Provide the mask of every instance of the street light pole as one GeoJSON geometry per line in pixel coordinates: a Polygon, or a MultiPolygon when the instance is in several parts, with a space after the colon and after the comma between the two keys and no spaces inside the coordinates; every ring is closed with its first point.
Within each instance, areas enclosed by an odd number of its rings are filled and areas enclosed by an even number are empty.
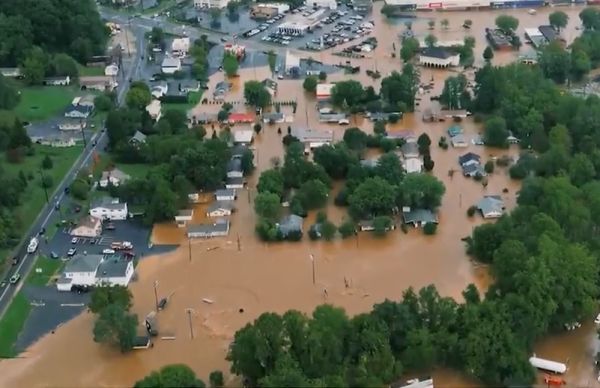
{"type": "Polygon", "coordinates": [[[315,265],[315,259],[313,254],[310,254],[310,256],[312,267],[312,280],[314,286],[316,283],[315,265]]]}
{"type": "Polygon", "coordinates": [[[191,264],[192,258],[191,241],[191,239],[192,238],[188,237],[188,244],[189,256],[189,260],[191,264]]]}
{"type": "Polygon", "coordinates": [[[158,307],[159,305],[157,289],[159,282],[155,280],[154,285],[155,303],[157,311],[158,311],[158,307]]]}
{"type": "Polygon", "coordinates": [[[186,311],[188,315],[188,320],[189,324],[190,334],[191,339],[194,339],[194,333],[192,323],[192,313],[194,310],[190,308],[187,308],[186,311]]]}
{"type": "Polygon", "coordinates": [[[49,198],[46,185],[45,178],[45,177],[42,171],[40,170],[38,170],[39,175],[40,174],[42,186],[44,189],[47,205],[49,202],[49,198]]]}

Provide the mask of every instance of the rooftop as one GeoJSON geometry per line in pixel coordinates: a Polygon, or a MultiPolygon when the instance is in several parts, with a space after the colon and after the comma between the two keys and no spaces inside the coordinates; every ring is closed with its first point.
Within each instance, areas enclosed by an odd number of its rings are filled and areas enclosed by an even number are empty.
{"type": "Polygon", "coordinates": [[[319,97],[327,97],[331,95],[332,90],[335,85],[336,84],[330,83],[326,83],[324,84],[322,83],[317,85],[316,92],[316,96],[319,97]]]}
{"type": "Polygon", "coordinates": [[[214,223],[210,224],[202,224],[190,225],[188,228],[188,233],[195,234],[210,234],[216,232],[227,232],[229,228],[229,220],[218,220],[214,223]]]}
{"type": "Polygon", "coordinates": [[[277,225],[280,232],[285,236],[289,233],[295,231],[302,231],[303,218],[294,214],[284,216],[277,225]]]}
{"type": "Polygon", "coordinates": [[[437,217],[431,210],[427,209],[416,209],[404,208],[403,213],[404,223],[437,223],[438,221],[437,217]]]}
{"type": "Polygon", "coordinates": [[[251,143],[253,138],[254,133],[252,129],[249,129],[245,130],[237,130],[233,132],[233,136],[235,144],[236,143],[251,143]]]}
{"type": "Polygon", "coordinates": [[[121,203],[120,204],[119,199],[110,197],[102,197],[93,201],[90,207],[91,209],[101,207],[113,210],[118,210],[123,209],[126,207],[126,203],[121,203]]]}
{"type": "Polygon", "coordinates": [[[127,273],[128,261],[117,258],[110,258],[110,259],[102,261],[98,267],[96,273],[96,277],[100,279],[105,278],[125,277],[127,273]]]}
{"type": "Polygon", "coordinates": [[[428,57],[436,58],[441,59],[446,59],[452,56],[453,56],[453,54],[442,48],[438,47],[429,47],[422,50],[421,55],[428,57]]]}
{"type": "Polygon", "coordinates": [[[98,218],[90,215],[82,218],[81,218],[77,224],[77,227],[82,227],[95,228],[100,224],[101,226],[102,221],[98,218]]]}
{"type": "Polygon", "coordinates": [[[130,178],[130,176],[122,171],[116,168],[115,169],[102,171],[102,175],[101,180],[107,180],[109,177],[122,181],[126,180],[130,178]]]}
{"type": "Polygon", "coordinates": [[[165,57],[162,62],[161,65],[161,67],[179,67],[181,66],[181,62],[179,58],[165,57]]]}
{"type": "Polygon", "coordinates": [[[505,208],[504,203],[500,195],[486,195],[478,202],[477,207],[486,218],[497,217],[501,216],[505,208]]]}
{"type": "Polygon", "coordinates": [[[207,208],[207,212],[211,212],[220,209],[231,210],[235,207],[233,201],[215,201],[207,208]]]}
{"type": "Polygon", "coordinates": [[[230,172],[234,172],[232,171],[239,172],[243,172],[241,160],[238,158],[231,158],[227,164],[227,171],[230,172]]]}
{"type": "Polygon", "coordinates": [[[291,133],[294,137],[298,138],[300,142],[329,142],[333,141],[333,131],[329,130],[322,131],[318,130],[307,129],[301,128],[294,128],[291,133]]]}
{"type": "Polygon", "coordinates": [[[103,259],[103,255],[99,255],[95,254],[85,255],[77,254],[73,257],[72,257],[66,265],[64,271],[65,273],[88,272],[95,272],[103,259]]]}
{"type": "Polygon", "coordinates": [[[215,196],[219,197],[220,196],[235,196],[235,189],[219,189],[215,191],[215,196]]]}

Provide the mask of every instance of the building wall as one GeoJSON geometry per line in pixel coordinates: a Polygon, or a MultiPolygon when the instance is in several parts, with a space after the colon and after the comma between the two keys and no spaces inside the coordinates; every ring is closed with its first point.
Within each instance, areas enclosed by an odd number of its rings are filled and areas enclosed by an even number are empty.
{"type": "Polygon", "coordinates": [[[118,220],[125,220],[127,217],[127,208],[126,206],[122,209],[114,210],[101,207],[95,208],[90,210],[90,215],[101,219],[118,220]]]}
{"type": "Polygon", "coordinates": [[[75,272],[71,273],[66,271],[64,276],[72,280],[72,285],[89,286],[93,286],[96,282],[95,271],[93,272],[75,272]]]}
{"type": "Polygon", "coordinates": [[[459,66],[460,58],[458,55],[455,55],[445,59],[423,56],[425,55],[419,55],[419,63],[425,66],[442,67],[459,66]]]}

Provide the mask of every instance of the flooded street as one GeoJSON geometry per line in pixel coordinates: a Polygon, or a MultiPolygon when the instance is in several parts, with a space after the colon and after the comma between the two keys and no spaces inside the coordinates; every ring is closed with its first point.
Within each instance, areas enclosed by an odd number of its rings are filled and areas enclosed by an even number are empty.
{"type": "MultiPolygon", "coordinates": [[[[154,282],[158,281],[159,298],[171,296],[167,308],[158,314],[159,334],[153,349],[134,351],[125,355],[94,343],[92,339],[93,315],[85,313],[40,340],[17,359],[0,361],[0,386],[15,387],[59,386],[119,386],[130,385],[154,369],[170,363],[187,363],[206,382],[212,369],[220,369],[229,374],[229,364],[223,359],[235,331],[265,311],[283,312],[291,308],[309,313],[320,303],[330,303],[343,307],[349,315],[364,312],[385,299],[399,299],[406,288],[434,284],[441,295],[462,300],[461,293],[470,282],[484,292],[492,281],[487,268],[470,262],[461,239],[471,234],[473,228],[483,222],[481,216],[467,217],[467,209],[486,195],[502,195],[508,210],[514,208],[520,183],[509,180],[507,168],[498,168],[488,178],[488,187],[462,176],[457,160],[459,155],[470,151],[480,154],[483,162],[503,155],[518,156],[518,148],[499,150],[470,145],[466,148],[442,150],[436,143],[453,122],[426,123],[422,122],[422,110],[430,106],[429,96],[439,96],[445,78],[455,73],[421,68],[421,80],[426,83],[433,77],[436,85],[430,94],[423,94],[420,108],[396,124],[388,126],[388,131],[411,130],[417,135],[427,133],[432,139],[431,155],[435,163],[433,174],[445,183],[446,191],[439,212],[440,224],[436,236],[425,236],[421,230],[410,230],[406,235],[397,229],[382,239],[367,233],[345,240],[311,242],[306,233],[315,216],[313,211],[304,222],[305,236],[301,242],[265,244],[254,236],[255,217],[253,201],[260,172],[271,167],[275,157],[283,160],[282,138],[289,126],[334,131],[336,141],[341,140],[346,126],[319,124],[314,95],[310,96],[302,89],[302,80],[279,80],[277,101],[296,101],[298,105],[293,123],[266,125],[254,141],[256,171],[249,179],[248,189],[239,190],[229,236],[225,238],[187,241],[184,228],[179,229],[172,223],[156,226],[152,236],[153,244],[182,244],[175,252],[143,259],[137,268],[137,280],[130,285],[134,298],[134,310],[141,320],[155,308],[154,282]],[[316,285],[312,283],[311,253],[315,258],[316,285]],[[193,309],[191,331],[185,309],[193,309]],[[350,281],[350,288],[344,286],[344,277],[350,281]],[[323,289],[327,289],[328,299],[323,298],[323,289]]],[[[569,363],[570,370],[564,377],[570,386],[596,386],[591,359],[595,350],[595,329],[591,323],[576,331],[552,337],[536,346],[538,356],[569,363]]],[[[469,34],[476,36],[476,65],[482,62],[481,53],[485,47],[484,28],[492,26],[494,18],[501,13],[512,14],[520,19],[519,34],[525,28],[547,23],[547,16],[553,9],[539,9],[537,15],[528,15],[527,10],[425,13],[413,21],[413,29],[419,34],[427,34],[427,17],[450,20],[450,28],[444,32],[438,24],[433,32],[440,40],[462,39],[466,33],[460,26],[466,18],[474,22],[469,34]]],[[[371,58],[350,61],[361,66],[361,74],[350,76],[339,73],[329,76],[328,82],[352,78],[379,89],[380,80],[373,80],[364,74],[366,69],[380,70],[383,76],[401,68],[400,60],[391,56],[393,42],[400,49],[398,35],[405,25],[381,20],[379,10],[383,3],[377,2],[373,12],[379,45],[371,58]]],[[[241,69],[226,100],[241,102],[234,105],[233,112],[243,112],[243,81],[251,79],[261,80],[271,76],[269,68],[241,69]]],[[[434,372],[435,386],[462,387],[478,385],[453,371],[442,370],[434,372]]],[[[338,225],[348,210],[333,206],[333,198],[341,183],[335,183],[327,210],[329,218],[338,225]]],[[[562,35],[569,40],[575,36],[580,8],[559,8],[568,13],[572,20],[562,35]]],[[[296,52],[302,56],[334,64],[347,60],[327,53],[296,52]]],[[[471,118],[459,123],[468,139],[483,131],[471,118]]],[[[194,223],[205,222],[208,203],[194,204],[194,223]]],[[[494,64],[510,63],[519,54],[496,52],[494,64]]],[[[357,116],[350,124],[372,133],[373,123],[357,116]]],[[[223,80],[223,72],[211,76],[206,98],[210,99],[216,83],[223,80]]],[[[194,111],[216,113],[221,105],[198,105],[194,111]]],[[[291,107],[282,107],[282,113],[292,115],[291,107]]],[[[232,131],[249,127],[235,126],[232,131]]],[[[213,130],[207,126],[209,136],[213,130]]]]}

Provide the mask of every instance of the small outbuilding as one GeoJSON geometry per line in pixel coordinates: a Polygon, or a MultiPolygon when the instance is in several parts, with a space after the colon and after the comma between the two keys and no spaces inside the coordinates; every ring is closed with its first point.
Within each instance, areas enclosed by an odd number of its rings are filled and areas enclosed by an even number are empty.
{"type": "Polygon", "coordinates": [[[207,208],[206,217],[222,217],[231,215],[234,209],[234,205],[233,201],[216,201],[207,208]]]}
{"type": "Polygon", "coordinates": [[[215,191],[215,199],[218,201],[232,201],[236,199],[236,190],[234,189],[220,189],[215,191]]]}
{"type": "Polygon", "coordinates": [[[476,204],[477,208],[485,219],[498,218],[502,216],[505,210],[505,206],[501,196],[497,195],[486,195],[476,204]]]}
{"type": "Polygon", "coordinates": [[[175,217],[174,216],[177,227],[185,227],[188,223],[188,222],[192,221],[193,215],[193,210],[191,209],[182,209],[184,210],[179,210],[176,216],[175,217]]]}
{"type": "Polygon", "coordinates": [[[215,223],[209,224],[203,224],[191,225],[188,227],[187,234],[188,238],[207,238],[216,237],[227,236],[229,232],[230,226],[229,220],[223,219],[218,219],[215,223]]]}

